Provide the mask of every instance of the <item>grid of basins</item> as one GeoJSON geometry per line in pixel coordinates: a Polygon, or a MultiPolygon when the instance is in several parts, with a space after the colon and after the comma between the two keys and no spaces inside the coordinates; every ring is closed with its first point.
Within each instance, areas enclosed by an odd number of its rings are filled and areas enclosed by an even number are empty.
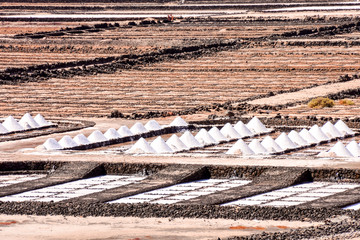
{"type": "Polygon", "coordinates": [[[179,184],[147,192],[111,201],[108,203],[143,203],[166,204],[175,204],[179,202],[202,196],[211,194],[216,192],[223,191],[228,189],[245,185],[252,182],[248,180],[230,179],[206,179],[192,182],[184,183],[179,184]]]}
{"type": "Polygon", "coordinates": [[[138,182],[146,178],[147,177],[135,176],[131,176],[106,175],[87,179],[78,180],[66,183],[25,192],[18,194],[7,196],[0,198],[0,201],[11,201],[20,202],[24,201],[53,202],[59,202],[65,200],[103,191],[105,190],[114,188],[138,182]]]}
{"type": "Polygon", "coordinates": [[[284,207],[293,206],[320,199],[321,198],[326,197],[342,192],[352,189],[360,187],[360,184],[353,184],[349,183],[345,184],[328,182],[312,182],[308,183],[304,183],[265,193],[241,199],[231,202],[223,204],[223,206],[245,206],[252,205],[263,206],[267,206],[284,207]]]}
{"type": "Polygon", "coordinates": [[[34,180],[45,177],[47,175],[43,174],[20,174],[18,175],[0,175],[0,187],[5,187],[10,185],[34,180]]]}

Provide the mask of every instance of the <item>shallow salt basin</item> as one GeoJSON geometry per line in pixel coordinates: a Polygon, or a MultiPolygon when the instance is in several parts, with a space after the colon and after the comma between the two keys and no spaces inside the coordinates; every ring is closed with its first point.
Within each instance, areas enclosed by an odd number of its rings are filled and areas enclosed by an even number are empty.
{"type": "MultiPolygon", "coordinates": [[[[288,11],[286,12],[293,11],[322,11],[341,10],[360,10],[360,6],[329,6],[325,7],[321,6],[316,7],[301,7],[285,8],[266,10],[263,12],[277,12],[288,11]]],[[[355,2],[354,4],[356,4],[355,2]]]]}
{"type": "Polygon", "coordinates": [[[23,174],[21,175],[1,175],[0,178],[0,187],[3,187],[18,183],[35,180],[41,178],[45,177],[47,175],[41,174],[23,174]]]}

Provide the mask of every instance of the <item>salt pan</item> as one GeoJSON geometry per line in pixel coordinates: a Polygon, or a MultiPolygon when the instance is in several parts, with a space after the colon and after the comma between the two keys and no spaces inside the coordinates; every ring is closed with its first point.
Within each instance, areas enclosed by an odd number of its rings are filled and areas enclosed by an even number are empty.
{"type": "Polygon", "coordinates": [[[219,142],[214,139],[203,127],[197,134],[195,137],[198,142],[205,146],[214,145],[219,144],[219,142]]]}
{"type": "Polygon", "coordinates": [[[226,138],[233,139],[239,139],[243,137],[234,129],[230,123],[226,123],[221,129],[220,131],[226,138]]]}
{"type": "Polygon", "coordinates": [[[348,136],[354,136],[355,134],[355,132],[348,127],[342,120],[338,120],[335,124],[334,126],[339,130],[339,132],[348,136]]]}
{"type": "Polygon", "coordinates": [[[103,135],[101,131],[97,130],[95,130],[95,131],[91,133],[88,137],[88,140],[92,143],[104,142],[107,141],[107,138],[103,135]]]}
{"type": "Polygon", "coordinates": [[[170,124],[170,126],[186,127],[188,126],[188,125],[184,119],[183,119],[179,116],[175,118],[170,124]]]}
{"type": "Polygon", "coordinates": [[[318,144],[320,141],[315,138],[307,129],[302,129],[299,134],[300,136],[310,144],[318,144]]]}
{"type": "Polygon", "coordinates": [[[353,156],[349,150],[344,146],[342,142],[338,141],[329,151],[330,152],[332,152],[336,154],[337,156],[342,157],[353,157],[353,156]]]}
{"type": "Polygon", "coordinates": [[[142,123],[138,122],[134,124],[130,129],[131,132],[135,135],[145,133],[149,131],[144,127],[144,125],[142,123]]]}
{"type": "Polygon", "coordinates": [[[151,120],[147,122],[144,127],[149,131],[154,131],[162,129],[162,128],[156,120],[151,120]]]}
{"type": "Polygon", "coordinates": [[[0,134],[4,134],[9,133],[9,132],[0,122],[0,134]]]}
{"type": "Polygon", "coordinates": [[[118,129],[118,133],[123,137],[133,136],[134,135],[127,126],[122,126],[118,129]]]}
{"type": "Polygon", "coordinates": [[[179,151],[188,150],[189,148],[181,141],[177,135],[173,134],[166,142],[169,147],[175,152],[179,151]]]}
{"type": "Polygon", "coordinates": [[[247,155],[253,155],[255,154],[253,150],[251,150],[247,144],[241,139],[240,139],[225,153],[228,154],[240,154],[244,156],[247,155]]]}
{"type": "Polygon", "coordinates": [[[112,139],[116,139],[121,138],[121,135],[113,128],[109,128],[104,134],[104,135],[108,140],[112,139]]]}
{"type": "Polygon", "coordinates": [[[268,152],[264,146],[262,145],[258,139],[254,139],[248,144],[250,145],[248,145],[251,150],[254,150],[252,151],[256,153],[254,154],[267,154],[268,152]]]}
{"type": "Polygon", "coordinates": [[[217,141],[220,143],[223,142],[227,142],[228,140],[220,131],[217,127],[212,127],[209,131],[208,133],[217,141]]]}
{"type": "Polygon", "coordinates": [[[189,149],[196,148],[201,148],[204,146],[198,142],[192,134],[188,131],[186,131],[180,138],[180,139],[189,149]]]}
{"type": "Polygon", "coordinates": [[[287,150],[289,149],[290,150],[298,148],[298,146],[288,137],[286,133],[283,132],[277,137],[275,141],[282,149],[287,150]]]}
{"type": "Polygon", "coordinates": [[[51,123],[45,120],[45,119],[41,114],[37,114],[34,118],[34,119],[36,122],[40,127],[47,126],[51,125],[51,123]]]}
{"type": "Polygon", "coordinates": [[[316,125],[313,125],[309,131],[314,137],[315,138],[321,142],[328,141],[330,140],[330,138],[326,136],[326,135],[321,129],[318,125],[314,124],[316,125]]]}
{"type": "Polygon", "coordinates": [[[61,148],[70,148],[78,146],[78,144],[69,136],[68,135],[64,136],[61,140],[60,139],[58,143],[63,147],[61,148]]]}
{"type": "Polygon", "coordinates": [[[266,136],[261,143],[266,149],[269,153],[279,153],[284,151],[275,141],[274,139],[269,136],[266,136]]]}
{"type": "Polygon", "coordinates": [[[20,124],[25,123],[25,122],[29,124],[31,128],[38,128],[39,126],[39,125],[29,113],[26,113],[20,120],[19,122],[20,124]]]}
{"type": "Polygon", "coordinates": [[[240,122],[237,122],[237,124],[235,124],[234,128],[241,136],[245,137],[249,137],[254,136],[254,133],[251,131],[250,130],[242,121],[238,121],[240,122]]]}
{"type": "Polygon", "coordinates": [[[45,143],[42,145],[44,146],[46,150],[57,150],[62,149],[62,147],[54,138],[51,138],[47,139],[45,143]]]}
{"type": "Polygon", "coordinates": [[[174,152],[166,143],[162,138],[163,137],[159,136],[149,145],[157,152],[155,153],[172,153],[174,152]]]}
{"type": "Polygon", "coordinates": [[[255,134],[269,133],[270,131],[271,130],[267,129],[257,117],[253,117],[246,125],[248,129],[249,129],[255,134]]]}
{"type": "Polygon", "coordinates": [[[139,153],[156,153],[156,152],[149,144],[144,138],[140,138],[130,149],[125,152],[130,153],[134,153],[132,154],[139,153]]]}
{"type": "Polygon", "coordinates": [[[329,138],[333,139],[337,138],[341,138],[345,136],[345,134],[344,133],[340,133],[340,131],[336,128],[335,127],[332,123],[328,121],[321,127],[321,129],[329,138]]]}
{"type": "Polygon", "coordinates": [[[75,136],[73,140],[79,145],[85,145],[90,144],[90,141],[82,134],[77,134],[79,135],[75,136]]]}
{"type": "Polygon", "coordinates": [[[299,146],[304,147],[311,145],[297,132],[298,131],[292,130],[288,135],[288,136],[292,142],[293,142],[299,146]]]}
{"type": "Polygon", "coordinates": [[[360,147],[354,139],[353,141],[352,141],[346,145],[346,147],[349,151],[354,157],[360,157],[360,147]]]}
{"type": "Polygon", "coordinates": [[[7,117],[3,123],[3,126],[9,131],[23,131],[24,129],[12,116],[8,116],[10,117],[7,117]]]}

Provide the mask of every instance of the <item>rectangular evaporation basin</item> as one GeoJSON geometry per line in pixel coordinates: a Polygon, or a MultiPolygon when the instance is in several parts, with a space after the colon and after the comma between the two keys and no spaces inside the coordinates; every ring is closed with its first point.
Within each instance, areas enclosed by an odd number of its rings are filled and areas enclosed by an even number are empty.
{"type": "Polygon", "coordinates": [[[46,176],[45,174],[23,174],[19,175],[0,175],[0,187],[3,187],[8,186],[14,184],[30,181],[42,178],[46,176]]]}
{"type": "Polygon", "coordinates": [[[151,203],[158,204],[174,204],[180,201],[181,200],[169,199],[162,199],[154,201],[151,203]]]}
{"type": "Polygon", "coordinates": [[[265,206],[269,206],[282,207],[293,206],[298,205],[303,203],[305,202],[287,201],[274,201],[272,202],[265,203],[260,205],[265,206]]]}
{"type": "Polygon", "coordinates": [[[250,206],[259,205],[263,203],[264,203],[268,202],[264,200],[265,201],[259,201],[259,200],[257,201],[253,200],[255,201],[250,200],[243,199],[239,200],[223,204],[221,205],[224,206],[250,206]]]}
{"type": "Polygon", "coordinates": [[[359,210],[360,208],[360,203],[355,203],[357,204],[350,205],[343,208],[343,209],[350,210],[359,210]]]}
{"type": "Polygon", "coordinates": [[[124,198],[120,199],[108,202],[109,203],[131,203],[129,204],[134,203],[143,203],[151,201],[149,200],[139,199],[127,198],[124,198]]]}

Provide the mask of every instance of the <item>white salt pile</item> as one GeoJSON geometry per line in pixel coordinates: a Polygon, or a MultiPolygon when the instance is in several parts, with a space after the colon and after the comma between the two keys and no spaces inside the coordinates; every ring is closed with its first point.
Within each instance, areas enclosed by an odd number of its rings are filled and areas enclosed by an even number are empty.
{"type": "Polygon", "coordinates": [[[90,142],[83,134],[79,134],[77,135],[72,139],[79,145],[85,145],[90,144],[90,142]]]}
{"type": "Polygon", "coordinates": [[[9,132],[0,122],[0,134],[5,134],[9,132]]]}
{"type": "Polygon", "coordinates": [[[315,139],[319,140],[321,142],[329,141],[332,140],[328,137],[326,135],[321,129],[318,125],[314,124],[316,125],[313,125],[309,131],[309,134],[310,132],[312,136],[313,135],[315,139]]]}
{"type": "Polygon", "coordinates": [[[228,140],[220,131],[217,127],[212,127],[209,131],[208,133],[217,141],[220,143],[225,142],[229,141],[228,140]]]}
{"type": "Polygon", "coordinates": [[[60,144],[62,148],[70,148],[78,146],[78,144],[69,136],[68,135],[64,136],[61,140],[60,139],[58,143],[60,144]]]}
{"type": "Polygon", "coordinates": [[[62,149],[62,147],[54,138],[51,138],[47,139],[45,143],[42,145],[44,146],[46,150],[57,150],[62,149]]]}
{"type": "Polygon", "coordinates": [[[169,126],[185,127],[189,126],[188,125],[184,119],[183,119],[179,116],[177,117],[171,122],[169,126]]]}
{"type": "Polygon", "coordinates": [[[348,127],[342,120],[338,120],[335,124],[336,125],[334,125],[339,132],[347,136],[354,136],[355,134],[355,132],[348,127]]]}
{"type": "Polygon", "coordinates": [[[274,139],[269,136],[266,136],[261,143],[269,153],[279,153],[284,151],[275,141],[274,139]]]}
{"type": "Polygon", "coordinates": [[[95,143],[107,141],[107,138],[103,135],[101,131],[97,130],[95,130],[95,131],[91,133],[88,137],[88,139],[91,143],[95,143]]]}
{"type": "Polygon", "coordinates": [[[166,143],[174,152],[186,150],[190,149],[180,140],[180,139],[177,135],[173,134],[166,142],[166,143]]]}
{"type": "Polygon", "coordinates": [[[202,144],[198,142],[195,138],[189,131],[185,131],[185,132],[180,138],[180,139],[189,149],[198,148],[202,148],[203,146],[202,144]]]}
{"type": "Polygon", "coordinates": [[[216,145],[220,143],[214,139],[203,127],[197,134],[195,137],[196,140],[201,144],[205,146],[214,145],[216,145]]]}
{"type": "Polygon", "coordinates": [[[237,154],[245,156],[246,155],[253,155],[255,154],[253,150],[251,150],[247,144],[241,139],[240,139],[225,153],[228,154],[237,154]]]}
{"type": "Polygon", "coordinates": [[[250,137],[254,136],[254,133],[241,121],[240,121],[235,124],[234,128],[241,136],[246,137],[250,137]]]}
{"type": "Polygon", "coordinates": [[[321,127],[321,129],[330,139],[341,138],[345,136],[345,134],[344,133],[340,133],[340,130],[339,132],[332,123],[328,121],[321,127]]]}
{"type": "Polygon", "coordinates": [[[134,135],[127,126],[122,126],[118,129],[118,133],[123,137],[133,136],[134,135]]]}
{"type": "Polygon", "coordinates": [[[19,122],[21,125],[25,123],[29,124],[30,126],[30,128],[36,128],[40,127],[39,125],[29,113],[26,113],[20,120],[19,122]]]}
{"type": "Polygon", "coordinates": [[[258,139],[254,139],[248,144],[250,145],[248,145],[251,150],[256,154],[267,154],[268,152],[264,146],[262,145],[258,139]]]}
{"type": "Polygon", "coordinates": [[[226,138],[231,139],[239,139],[243,137],[234,129],[230,123],[226,123],[221,129],[220,131],[226,138]]]}
{"type": "Polygon", "coordinates": [[[162,129],[162,128],[156,120],[151,120],[147,122],[144,127],[149,131],[154,131],[162,129]]]}
{"type": "Polygon", "coordinates": [[[353,156],[349,150],[344,146],[342,142],[338,141],[329,151],[330,153],[332,152],[336,154],[337,156],[342,157],[353,157],[353,156]]]}
{"type": "Polygon", "coordinates": [[[360,147],[354,139],[353,141],[352,141],[346,145],[346,147],[349,151],[354,157],[360,157],[360,147]]]}
{"type": "Polygon", "coordinates": [[[133,154],[138,153],[156,153],[156,152],[149,144],[144,138],[140,138],[130,149],[125,152],[128,153],[133,154]]]}
{"type": "Polygon", "coordinates": [[[10,117],[7,117],[3,123],[2,122],[3,125],[9,132],[14,131],[23,131],[24,129],[12,116],[8,116],[10,117]]]}
{"type": "Polygon", "coordinates": [[[52,123],[45,120],[45,119],[41,114],[37,114],[34,118],[34,119],[39,126],[42,127],[52,125],[52,123]]]}
{"type": "Polygon", "coordinates": [[[293,130],[288,134],[288,136],[292,142],[294,142],[296,144],[301,147],[305,147],[310,145],[297,131],[293,130]]]}
{"type": "Polygon", "coordinates": [[[29,130],[27,129],[32,129],[32,128],[27,122],[21,121],[23,122],[19,121],[19,124],[24,128],[22,129],[29,130]]]}
{"type": "Polygon", "coordinates": [[[112,139],[116,139],[121,138],[121,135],[113,128],[109,128],[104,134],[104,135],[108,140],[112,139]]]}
{"type": "Polygon", "coordinates": [[[144,125],[142,123],[138,122],[134,124],[130,129],[131,132],[135,135],[145,133],[149,131],[144,127],[144,125]]]}
{"type": "Polygon", "coordinates": [[[248,129],[250,129],[254,134],[258,134],[267,133],[271,131],[270,129],[267,129],[257,117],[253,117],[246,125],[248,129]]]}
{"type": "Polygon", "coordinates": [[[318,144],[320,141],[315,138],[307,129],[302,129],[299,134],[302,138],[310,144],[318,144]]]}
{"type": "Polygon", "coordinates": [[[158,136],[150,145],[156,152],[157,153],[172,153],[174,152],[166,143],[161,136],[158,136]]]}
{"type": "Polygon", "coordinates": [[[286,150],[290,150],[298,148],[298,146],[288,137],[286,133],[282,132],[275,140],[275,141],[282,149],[286,150]]]}

